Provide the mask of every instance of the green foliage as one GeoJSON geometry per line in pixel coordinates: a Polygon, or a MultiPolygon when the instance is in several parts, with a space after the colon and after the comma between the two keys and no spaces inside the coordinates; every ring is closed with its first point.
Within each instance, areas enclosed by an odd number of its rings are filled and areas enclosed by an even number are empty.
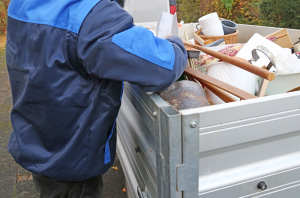
{"type": "Polygon", "coordinates": [[[220,18],[231,20],[237,23],[251,24],[256,25],[260,25],[261,21],[259,16],[260,14],[258,8],[258,2],[261,0],[201,0],[200,3],[200,14],[197,18],[213,12],[217,12],[220,18]]]}
{"type": "Polygon", "coordinates": [[[224,3],[225,7],[228,11],[231,11],[233,7],[234,0],[221,0],[222,3],[224,3]]]}
{"type": "Polygon", "coordinates": [[[260,14],[258,7],[258,3],[262,0],[192,0],[178,0],[177,5],[178,13],[177,11],[179,21],[183,20],[187,23],[192,22],[197,22],[200,17],[213,12],[217,12],[220,18],[231,20],[237,23],[242,23],[246,24],[261,25],[260,14]]]}
{"type": "Polygon", "coordinates": [[[186,23],[194,22],[197,21],[200,15],[200,0],[192,0],[194,1],[188,0],[177,0],[177,9],[178,19],[182,20],[186,23]]]}
{"type": "Polygon", "coordinates": [[[0,1],[0,35],[3,34],[5,34],[6,30],[7,16],[7,9],[6,4],[2,1],[0,1]]]}
{"type": "Polygon", "coordinates": [[[261,12],[263,23],[263,25],[270,26],[279,27],[290,28],[299,29],[300,27],[300,10],[299,8],[300,4],[300,0],[261,0],[259,7],[261,12]]]}

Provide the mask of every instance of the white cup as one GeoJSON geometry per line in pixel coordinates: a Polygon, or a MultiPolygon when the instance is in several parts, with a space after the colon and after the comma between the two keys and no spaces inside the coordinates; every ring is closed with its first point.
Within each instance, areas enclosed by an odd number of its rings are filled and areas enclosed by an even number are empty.
{"type": "Polygon", "coordinates": [[[224,35],[224,33],[222,25],[220,21],[217,13],[215,12],[204,16],[198,19],[198,21],[202,29],[202,31],[205,35],[216,36],[220,36],[224,35]],[[205,32],[207,33],[204,33],[205,32]]]}
{"type": "Polygon", "coordinates": [[[204,29],[202,29],[203,34],[209,36],[220,36],[224,35],[224,31],[222,25],[220,21],[217,22],[213,25],[208,28],[204,29]]]}
{"type": "Polygon", "coordinates": [[[199,24],[201,25],[202,29],[206,29],[213,25],[215,23],[219,21],[218,15],[215,11],[214,13],[211,13],[207,15],[203,16],[202,17],[198,19],[199,24]]]}

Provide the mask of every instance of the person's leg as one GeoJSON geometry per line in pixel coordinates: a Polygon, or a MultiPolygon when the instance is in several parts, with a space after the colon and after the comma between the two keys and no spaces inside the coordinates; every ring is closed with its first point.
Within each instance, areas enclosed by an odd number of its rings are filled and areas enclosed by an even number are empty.
{"type": "Polygon", "coordinates": [[[87,180],[85,180],[81,196],[79,197],[82,198],[102,198],[103,188],[103,183],[102,176],[98,176],[98,177],[91,178],[87,180]]]}
{"type": "Polygon", "coordinates": [[[40,198],[102,198],[103,186],[102,176],[100,176],[92,178],[79,182],[67,182],[57,181],[52,179],[48,177],[33,174],[33,180],[35,185],[37,189],[40,194],[40,198]]]}
{"type": "Polygon", "coordinates": [[[33,178],[33,181],[40,195],[40,198],[67,198],[68,195],[68,191],[69,187],[68,188],[68,183],[64,182],[57,181],[52,179],[48,177],[43,176],[34,174],[32,174],[33,178]]]}

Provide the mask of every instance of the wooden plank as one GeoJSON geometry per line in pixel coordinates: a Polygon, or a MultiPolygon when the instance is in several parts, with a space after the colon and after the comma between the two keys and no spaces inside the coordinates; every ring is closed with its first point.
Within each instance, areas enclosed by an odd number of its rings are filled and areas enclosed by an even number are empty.
{"type": "Polygon", "coordinates": [[[188,67],[186,67],[185,72],[187,74],[200,81],[201,82],[205,82],[210,84],[234,95],[244,100],[248,99],[257,98],[256,96],[249,93],[231,85],[221,81],[202,73],[199,71],[195,69],[188,67]]]}

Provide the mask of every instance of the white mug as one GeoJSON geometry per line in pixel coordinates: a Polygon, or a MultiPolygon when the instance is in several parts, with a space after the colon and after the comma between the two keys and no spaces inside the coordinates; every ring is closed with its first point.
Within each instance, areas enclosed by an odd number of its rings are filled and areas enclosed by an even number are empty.
{"type": "Polygon", "coordinates": [[[220,36],[224,35],[224,31],[222,25],[220,21],[218,21],[218,22],[206,29],[202,29],[203,34],[209,36],[220,36]]]}
{"type": "Polygon", "coordinates": [[[198,19],[198,21],[202,29],[202,32],[205,34],[204,32],[207,32],[207,35],[212,34],[209,36],[220,36],[224,35],[224,33],[222,25],[220,21],[217,13],[215,12],[204,16],[198,19]],[[217,33],[212,33],[212,32],[216,32],[217,33]]]}

